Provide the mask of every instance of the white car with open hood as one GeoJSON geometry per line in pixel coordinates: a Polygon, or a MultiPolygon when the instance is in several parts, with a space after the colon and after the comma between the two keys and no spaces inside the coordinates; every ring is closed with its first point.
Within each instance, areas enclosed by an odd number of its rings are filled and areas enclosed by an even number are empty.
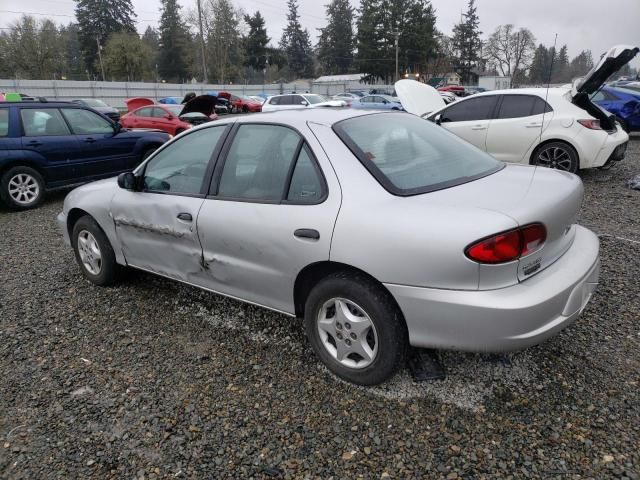
{"type": "Polygon", "coordinates": [[[615,120],[615,116],[592,103],[590,98],[610,76],[635,57],[640,49],[629,46],[615,46],[609,50],[586,76],[574,82],[573,87],[514,89],[484,92],[460,100],[446,107],[433,87],[411,80],[402,80],[396,83],[396,91],[406,111],[433,121],[501,161],[545,166],[575,173],[580,169],[611,166],[615,162],[624,159],[629,136],[615,120]]]}

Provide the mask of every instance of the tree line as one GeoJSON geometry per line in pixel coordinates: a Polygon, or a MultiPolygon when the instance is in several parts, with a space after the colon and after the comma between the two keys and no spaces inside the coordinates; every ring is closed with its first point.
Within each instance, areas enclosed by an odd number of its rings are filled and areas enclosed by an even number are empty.
{"type": "Polygon", "coordinates": [[[558,50],[539,44],[530,29],[503,24],[483,39],[475,0],[469,0],[466,11],[450,36],[443,35],[437,28],[436,11],[429,0],[362,0],[359,9],[354,9],[348,0],[330,0],[326,7],[327,24],[317,32],[318,40],[314,46],[311,32],[303,26],[297,0],[287,1],[287,23],[277,44],[269,37],[261,11],[247,14],[235,6],[232,0],[202,0],[202,11],[192,10],[184,11],[176,0],[161,0],[159,28],[148,27],[141,36],[136,31],[136,17],[131,0],[76,0],[76,22],[59,26],[49,19],[39,20],[27,15],[0,32],[0,77],[12,77],[42,79],[91,79],[182,82],[207,80],[211,83],[257,83],[312,78],[322,75],[353,73],[366,73],[371,81],[381,79],[391,84],[397,75],[423,79],[457,71],[465,85],[475,83],[478,75],[490,73],[512,77],[514,85],[527,84],[564,83],[587,72],[593,65],[592,53],[586,50],[569,60],[566,44],[558,50]]]}

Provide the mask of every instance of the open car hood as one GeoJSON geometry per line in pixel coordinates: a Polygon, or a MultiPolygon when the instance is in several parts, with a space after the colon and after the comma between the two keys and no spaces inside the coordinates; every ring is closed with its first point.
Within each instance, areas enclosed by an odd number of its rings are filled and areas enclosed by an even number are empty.
{"type": "Polygon", "coordinates": [[[438,91],[429,85],[413,80],[403,79],[396,82],[394,86],[396,93],[400,100],[404,109],[408,112],[421,117],[426,115],[445,106],[445,103],[438,91]]]}
{"type": "Polygon", "coordinates": [[[154,105],[156,103],[152,99],[148,98],[140,97],[135,97],[137,98],[132,98],[125,100],[127,107],[128,112],[130,112],[144,106],[154,105]]]}
{"type": "Polygon", "coordinates": [[[578,79],[573,83],[572,90],[572,98],[581,93],[590,95],[596,92],[606,81],[609,77],[615,73],[634,58],[640,50],[639,48],[627,45],[617,45],[610,48],[584,77],[578,79]]]}
{"type": "Polygon", "coordinates": [[[200,113],[208,117],[214,112],[216,101],[216,97],[206,94],[205,95],[201,95],[194,98],[185,104],[179,116],[182,116],[189,113],[200,113]]]}

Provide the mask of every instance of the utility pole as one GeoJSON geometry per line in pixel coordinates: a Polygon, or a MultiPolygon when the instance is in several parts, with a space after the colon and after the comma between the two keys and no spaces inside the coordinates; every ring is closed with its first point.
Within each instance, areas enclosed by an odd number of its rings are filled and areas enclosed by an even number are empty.
{"type": "Polygon", "coordinates": [[[101,69],[102,77],[102,81],[105,81],[105,76],[103,62],[101,54],[101,48],[102,48],[99,41],[99,37],[96,37],[97,49],[101,69]]]}
{"type": "Polygon", "coordinates": [[[399,77],[398,57],[399,49],[399,38],[400,32],[398,31],[393,32],[393,33],[395,37],[395,81],[398,81],[399,77]]]}
{"type": "Polygon", "coordinates": [[[203,31],[202,11],[201,6],[201,0],[197,0],[197,4],[199,21],[199,26],[201,45],[202,64],[203,76],[203,83],[208,85],[208,77],[206,63],[205,41],[203,31]]]}

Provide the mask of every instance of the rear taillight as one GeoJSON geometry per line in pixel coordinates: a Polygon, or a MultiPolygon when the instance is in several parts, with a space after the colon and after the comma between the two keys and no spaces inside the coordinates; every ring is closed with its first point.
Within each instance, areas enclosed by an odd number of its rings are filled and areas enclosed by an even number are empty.
{"type": "Polygon", "coordinates": [[[546,229],[543,224],[536,223],[505,232],[503,232],[476,242],[465,249],[465,253],[467,257],[479,263],[494,264],[504,263],[516,260],[522,257],[530,254],[541,248],[546,239],[546,229]]]}
{"type": "Polygon", "coordinates": [[[602,130],[602,128],[600,124],[600,120],[592,119],[585,119],[581,120],[577,120],[581,125],[589,129],[596,130],[602,130]]]}

